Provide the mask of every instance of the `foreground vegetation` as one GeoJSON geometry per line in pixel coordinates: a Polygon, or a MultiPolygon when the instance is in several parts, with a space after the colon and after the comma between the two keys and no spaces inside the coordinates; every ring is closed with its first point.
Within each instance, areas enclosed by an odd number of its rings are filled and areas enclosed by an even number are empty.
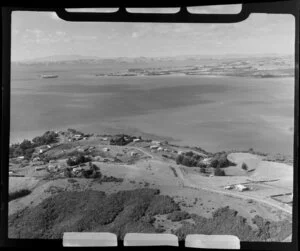
{"type": "Polygon", "coordinates": [[[292,229],[291,225],[288,221],[272,222],[266,220],[258,216],[253,217],[253,223],[257,225],[257,229],[253,229],[247,222],[245,218],[237,215],[237,211],[232,210],[229,207],[221,208],[215,211],[212,218],[207,218],[181,211],[179,206],[170,196],[160,195],[160,190],[144,188],[134,190],[122,191],[108,195],[103,192],[88,190],[80,192],[61,192],[46,199],[38,205],[32,208],[27,208],[10,216],[9,219],[9,238],[26,238],[30,239],[35,238],[60,239],[65,231],[69,231],[82,232],[86,231],[99,232],[111,232],[117,234],[119,239],[123,239],[125,234],[130,232],[147,233],[163,232],[166,230],[154,227],[155,215],[167,215],[167,218],[172,221],[181,221],[182,226],[173,231],[181,241],[188,234],[196,233],[201,234],[232,234],[237,236],[243,241],[255,241],[282,240],[291,234],[292,229]],[[192,219],[196,224],[185,221],[187,219],[192,219]]]}
{"type": "Polygon", "coordinates": [[[53,131],[47,131],[41,136],[34,137],[32,141],[25,139],[20,143],[17,143],[10,146],[9,151],[9,158],[13,158],[21,156],[25,156],[23,157],[28,160],[31,159],[32,155],[34,152],[36,147],[49,144],[56,143],[57,141],[58,134],[53,131]]]}
{"type": "Polygon", "coordinates": [[[216,210],[213,214],[212,218],[207,218],[194,214],[190,216],[194,220],[195,224],[187,222],[183,222],[183,226],[172,233],[176,234],[182,241],[189,234],[209,234],[207,235],[216,234],[229,234],[237,236],[242,241],[281,241],[288,237],[292,232],[292,223],[286,220],[285,221],[273,222],[266,220],[261,217],[257,215],[251,220],[257,227],[257,229],[252,228],[247,222],[245,218],[241,216],[239,216],[237,211],[233,210],[228,207],[224,207],[216,210]]]}

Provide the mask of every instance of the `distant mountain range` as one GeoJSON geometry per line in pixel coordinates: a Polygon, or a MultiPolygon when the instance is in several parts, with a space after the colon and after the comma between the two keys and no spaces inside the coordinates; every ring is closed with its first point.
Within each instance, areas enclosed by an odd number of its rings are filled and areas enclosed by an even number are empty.
{"type": "Polygon", "coordinates": [[[157,61],[161,62],[176,61],[193,61],[215,59],[229,59],[233,58],[242,59],[253,58],[270,57],[274,58],[281,57],[289,57],[293,55],[266,54],[254,54],[250,55],[232,54],[228,54],[224,55],[185,55],[165,57],[127,57],[107,58],[103,58],[95,56],[70,55],[56,55],[20,61],[13,61],[12,64],[30,64],[28,65],[35,64],[69,64],[84,63],[89,64],[87,63],[93,64],[98,63],[107,64],[134,63],[132,64],[139,63],[152,63],[157,61]]]}

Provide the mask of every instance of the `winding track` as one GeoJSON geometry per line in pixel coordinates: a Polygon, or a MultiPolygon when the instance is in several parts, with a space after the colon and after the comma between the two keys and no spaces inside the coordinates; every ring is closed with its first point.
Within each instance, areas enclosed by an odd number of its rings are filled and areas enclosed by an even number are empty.
{"type": "Polygon", "coordinates": [[[217,193],[239,198],[246,199],[251,199],[256,201],[260,203],[266,204],[269,206],[274,207],[287,213],[292,214],[292,208],[284,207],[276,203],[269,201],[265,198],[264,199],[253,196],[242,194],[238,194],[220,190],[211,188],[203,187],[197,184],[195,184],[188,179],[184,177],[184,175],[181,170],[179,166],[175,165],[173,167],[175,168],[179,178],[181,179],[185,187],[187,187],[204,190],[217,193]]]}
{"type": "MultiPolygon", "coordinates": [[[[176,170],[178,177],[182,182],[184,187],[187,187],[200,190],[204,190],[217,193],[226,195],[228,196],[240,198],[246,200],[246,199],[250,199],[255,201],[259,203],[265,204],[271,207],[273,207],[289,214],[292,214],[292,207],[287,206],[283,206],[278,203],[271,201],[271,199],[265,198],[261,198],[254,196],[244,194],[246,193],[240,194],[234,193],[217,189],[202,187],[201,185],[193,183],[192,181],[185,177],[183,173],[178,165],[172,165],[176,170]]],[[[145,150],[138,147],[130,147],[142,152],[153,159],[157,159],[161,160],[158,156],[154,156],[150,153],[145,150]]]]}

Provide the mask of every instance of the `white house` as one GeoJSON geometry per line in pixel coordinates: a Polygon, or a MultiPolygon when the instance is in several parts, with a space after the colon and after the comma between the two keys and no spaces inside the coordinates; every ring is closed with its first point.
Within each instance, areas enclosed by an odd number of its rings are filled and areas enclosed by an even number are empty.
{"type": "Polygon", "coordinates": [[[137,155],[137,153],[135,152],[131,152],[130,154],[132,157],[137,155]]]}
{"type": "Polygon", "coordinates": [[[232,185],[228,185],[224,187],[225,190],[229,190],[234,188],[233,187],[232,185]]]}
{"type": "Polygon", "coordinates": [[[36,158],[33,158],[32,162],[33,160],[33,162],[40,161],[40,157],[34,157],[36,158]]]}
{"type": "Polygon", "coordinates": [[[249,188],[241,184],[237,184],[239,185],[235,185],[235,189],[241,192],[248,190],[249,188]]]}
{"type": "Polygon", "coordinates": [[[136,138],[132,140],[134,141],[132,142],[140,142],[142,140],[138,138],[136,138]]]}
{"type": "Polygon", "coordinates": [[[162,147],[158,147],[157,150],[159,151],[163,151],[163,148],[162,147]]]}
{"type": "Polygon", "coordinates": [[[160,146],[156,145],[152,145],[151,147],[150,145],[150,149],[156,149],[160,146]]]}
{"type": "Polygon", "coordinates": [[[84,137],[80,134],[75,134],[73,137],[73,139],[78,140],[82,139],[84,137]]]}
{"type": "Polygon", "coordinates": [[[107,151],[111,150],[107,148],[103,148],[103,151],[107,152],[107,151]]]}
{"type": "Polygon", "coordinates": [[[160,145],[162,143],[158,141],[152,141],[151,143],[156,145],[160,145]]]}

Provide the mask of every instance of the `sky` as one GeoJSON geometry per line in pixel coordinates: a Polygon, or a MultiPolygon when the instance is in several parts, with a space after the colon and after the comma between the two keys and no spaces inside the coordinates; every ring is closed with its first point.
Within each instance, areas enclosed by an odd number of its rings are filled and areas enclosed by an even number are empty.
{"type": "MultiPolygon", "coordinates": [[[[71,55],[94,56],[105,58],[116,57],[160,57],[186,55],[193,55],[262,54],[276,53],[281,54],[294,54],[294,17],[290,15],[260,14],[251,14],[244,22],[229,24],[221,24],[141,23],[75,22],[69,22],[62,20],[53,12],[30,12],[18,11],[12,13],[12,25],[11,30],[12,34],[11,57],[12,61],[20,61],[56,55],[71,55]]],[[[209,6],[193,8],[194,12],[208,13],[213,11],[215,13],[238,13],[241,7],[237,5],[231,6],[209,6]]]]}

